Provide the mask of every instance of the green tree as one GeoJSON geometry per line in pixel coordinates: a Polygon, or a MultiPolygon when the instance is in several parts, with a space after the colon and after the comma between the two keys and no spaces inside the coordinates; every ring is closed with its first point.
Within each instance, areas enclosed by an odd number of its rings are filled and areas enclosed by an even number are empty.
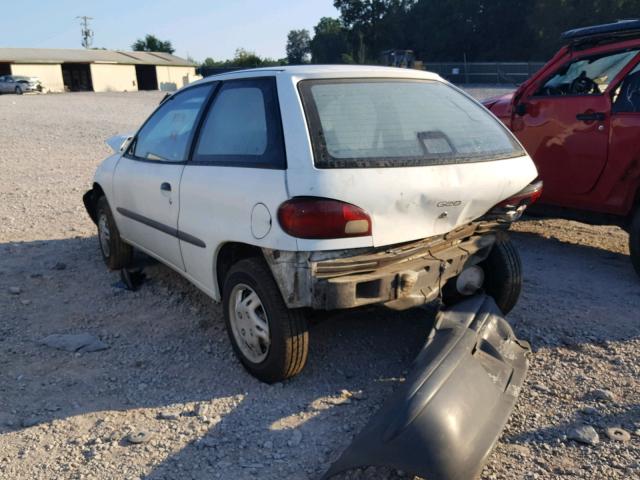
{"type": "Polygon", "coordinates": [[[136,51],[159,52],[165,52],[171,54],[173,54],[175,50],[172,45],[171,41],[164,41],[160,40],[153,35],[147,34],[144,39],[137,39],[131,46],[132,50],[136,51]]]}
{"type": "Polygon", "coordinates": [[[639,5],[637,0],[535,0],[531,15],[528,21],[531,26],[532,36],[529,52],[536,59],[546,59],[551,55],[562,45],[561,33],[570,29],[612,22],[626,18],[639,18],[639,5]],[[550,12],[554,12],[553,16],[550,12]]]}
{"type": "Polygon", "coordinates": [[[304,29],[299,30],[291,30],[288,34],[287,39],[286,50],[287,62],[292,65],[306,63],[308,62],[308,57],[310,53],[310,36],[308,30],[304,29]]]}
{"type": "Polygon", "coordinates": [[[340,20],[328,17],[323,17],[314,28],[314,36],[310,43],[310,50],[313,63],[322,64],[344,63],[344,55],[350,56],[351,49],[347,38],[347,33],[340,20]]]}
{"type": "Polygon", "coordinates": [[[220,66],[221,64],[221,62],[216,62],[213,58],[209,57],[205,58],[201,65],[201,66],[206,67],[213,67],[220,66]]]}
{"type": "Polygon", "coordinates": [[[415,4],[415,0],[334,0],[334,5],[340,12],[342,22],[350,33],[350,40],[353,46],[353,56],[359,64],[371,61],[376,62],[381,50],[389,48],[409,48],[404,45],[404,31],[411,20],[409,14],[411,8],[415,4]],[[394,38],[399,33],[401,38],[394,38]]]}

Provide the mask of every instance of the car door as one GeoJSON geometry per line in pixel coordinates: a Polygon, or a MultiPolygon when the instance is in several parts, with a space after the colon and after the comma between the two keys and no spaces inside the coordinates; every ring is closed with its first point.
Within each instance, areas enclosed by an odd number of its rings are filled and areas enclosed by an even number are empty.
{"type": "Polygon", "coordinates": [[[15,77],[11,76],[7,76],[6,79],[6,92],[10,93],[14,93],[15,89],[18,84],[16,81],[15,77]]]}
{"type": "Polygon", "coordinates": [[[198,138],[194,143],[192,158],[185,167],[181,180],[179,230],[188,234],[180,241],[187,274],[202,289],[218,300],[215,257],[223,243],[233,242],[291,250],[295,249],[295,239],[284,240],[273,233],[278,230],[276,217],[279,204],[287,199],[285,176],[286,163],[275,77],[262,77],[231,80],[222,82],[203,119],[198,138]]]}
{"type": "Polygon", "coordinates": [[[6,93],[10,92],[9,87],[9,77],[7,76],[2,76],[4,77],[0,77],[0,93],[6,93]]]}
{"type": "Polygon", "coordinates": [[[543,199],[549,203],[571,205],[571,198],[588,193],[595,185],[607,162],[610,126],[611,99],[609,93],[619,74],[639,51],[633,50],[572,58],[566,62],[521,99],[521,110],[512,123],[514,132],[532,157],[545,184],[543,199]]]}
{"type": "Polygon", "coordinates": [[[638,140],[640,136],[640,61],[636,58],[637,63],[612,93],[613,105],[612,109],[609,157],[607,169],[607,175],[602,175],[603,190],[608,193],[607,203],[614,213],[626,215],[636,199],[636,191],[637,179],[640,172],[640,144],[638,140]]]}
{"type": "Polygon", "coordinates": [[[179,243],[178,218],[180,207],[180,179],[189,151],[195,127],[212,87],[211,83],[188,88],[169,97],[148,119],[132,141],[126,153],[119,161],[115,170],[113,182],[114,212],[121,235],[130,242],[178,270],[185,270],[179,243]]]}

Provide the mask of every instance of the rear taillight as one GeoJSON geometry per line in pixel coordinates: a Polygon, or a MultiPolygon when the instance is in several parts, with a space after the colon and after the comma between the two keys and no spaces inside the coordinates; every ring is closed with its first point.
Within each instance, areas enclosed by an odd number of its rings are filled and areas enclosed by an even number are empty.
{"type": "Polygon", "coordinates": [[[504,200],[492,208],[487,214],[486,218],[506,222],[511,222],[517,220],[524,212],[527,207],[539,199],[542,194],[543,184],[542,180],[529,184],[529,185],[515,195],[504,200]]]}
{"type": "Polygon", "coordinates": [[[528,185],[527,187],[513,196],[497,204],[496,207],[506,208],[510,207],[517,208],[524,205],[525,207],[537,201],[541,197],[543,188],[543,181],[538,181],[528,185]]]}
{"type": "Polygon", "coordinates": [[[298,197],[284,202],[278,209],[278,220],[283,230],[291,236],[308,239],[328,239],[367,236],[371,236],[371,219],[365,211],[354,205],[335,200],[311,197],[298,197]]]}

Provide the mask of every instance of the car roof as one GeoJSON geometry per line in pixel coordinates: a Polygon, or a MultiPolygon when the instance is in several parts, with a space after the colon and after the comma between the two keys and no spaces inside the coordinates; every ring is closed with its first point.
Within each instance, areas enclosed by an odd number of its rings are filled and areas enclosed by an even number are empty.
{"type": "Polygon", "coordinates": [[[248,78],[259,76],[288,76],[299,80],[307,78],[405,78],[432,80],[443,80],[436,73],[413,69],[359,65],[313,65],[303,65],[270,67],[231,71],[207,77],[202,81],[213,81],[225,79],[248,78]]]}
{"type": "Polygon", "coordinates": [[[598,44],[607,43],[635,38],[640,38],[640,19],[630,19],[626,20],[621,20],[617,22],[586,27],[573,29],[565,32],[561,35],[563,40],[568,40],[571,46],[587,48],[598,44]]]}

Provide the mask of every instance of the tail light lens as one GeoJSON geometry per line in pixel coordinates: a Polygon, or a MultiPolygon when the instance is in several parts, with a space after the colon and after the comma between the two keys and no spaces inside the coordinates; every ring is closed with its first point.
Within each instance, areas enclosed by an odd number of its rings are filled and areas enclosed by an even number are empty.
{"type": "Polygon", "coordinates": [[[313,239],[329,239],[366,236],[371,236],[371,219],[365,211],[354,205],[335,200],[311,197],[297,197],[283,203],[278,209],[278,220],[283,230],[290,235],[298,238],[313,239]]]}
{"type": "Polygon", "coordinates": [[[543,181],[537,181],[529,185],[515,195],[499,203],[496,207],[501,208],[517,208],[524,205],[525,207],[530,205],[535,202],[541,197],[543,189],[543,181]]]}
{"type": "Polygon", "coordinates": [[[543,181],[537,181],[529,185],[515,195],[501,202],[492,208],[488,214],[488,217],[500,221],[511,222],[516,220],[521,217],[527,207],[538,200],[542,196],[543,181]]]}

